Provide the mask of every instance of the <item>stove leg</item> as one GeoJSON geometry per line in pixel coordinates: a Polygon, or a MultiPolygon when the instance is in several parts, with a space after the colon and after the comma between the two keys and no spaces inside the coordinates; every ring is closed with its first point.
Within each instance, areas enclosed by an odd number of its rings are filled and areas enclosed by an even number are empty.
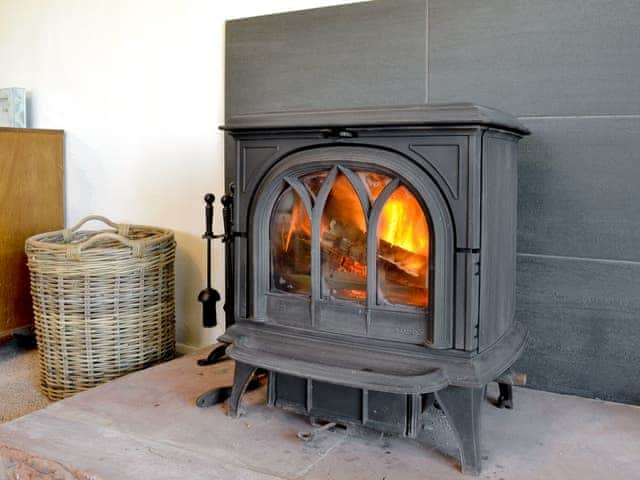
{"type": "Polygon", "coordinates": [[[481,470],[480,443],[480,417],[484,388],[467,388],[450,386],[435,393],[435,397],[442,408],[458,440],[460,452],[462,472],[466,474],[479,475],[481,470]]]}
{"type": "Polygon", "coordinates": [[[513,409],[513,390],[512,385],[504,383],[498,383],[499,389],[499,397],[497,401],[497,407],[502,408],[513,409]]]}
{"type": "Polygon", "coordinates": [[[234,381],[232,391],[228,403],[229,410],[228,415],[232,417],[238,417],[241,398],[245,391],[249,383],[251,378],[257,369],[258,368],[241,362],[236,361],[234,375],[234,381]]]}

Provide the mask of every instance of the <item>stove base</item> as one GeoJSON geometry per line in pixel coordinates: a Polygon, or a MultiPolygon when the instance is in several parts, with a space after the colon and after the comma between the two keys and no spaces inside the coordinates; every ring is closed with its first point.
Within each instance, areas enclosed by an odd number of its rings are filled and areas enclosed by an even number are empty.
{"type": "Polygon", "coordinates": [[[460,445],[462,471],[465,473],[480,474],[479,438],[480,410],[484,395],[485,388],[467,388],[450,386],[432,394],[424,394],[402,395],[354,388],[314,381],[282,374],[270,373],[269,380],[269,404],[287,410],[332,422],[362,426],[385,433],[417,438],[423,426],[427,408],[435,398],[444,412],[460,445]]]}
{"type": "MultiPolygon", "coordinates": [[[[318,419],[341,424],[361,426],[386,433],[413,438],[417,438],[424,425],[424,415],[428,405],[435,399],[443,410],[459,444],[461,469],[464,474],[479,475],[481,471],[480,444],[480,414],[485,387],[471,388],[449,386],[431,394],[415,394],[405,395],[366,390],[321,382],[274,372],[269,373],[269,404],[273,406],[318,419]]],[[[229,400],[229,416],[238,417],[242,410],[240,399],[257,367],[236,361],[233,392],[229,400]]]]}
{"type": "Polygon", "coordinates": [[[229,402],[229,415],[235,417],[240,413],[240,399],[257,367],[269,371],[269,404],[333,422],[358,425],[389,433],[416,438],[424,425],[424,410],[434,398],[442,408],[459,443],[462,472],[479,475],[481,468],[479,445],[480,413],[486,384],[495,380],[512,365],[524,347],[526,336],[524,328],[517,323],[491,347],[480,353],[436,350],[415,346],[401,346],[388,342],[359,342],[355,339],[345,339],[318,332],[312,336],[281,327],[238,323],[229,329],[220,340],[230,343],[227,354],[236,361],[233,390],[229,402]]]}

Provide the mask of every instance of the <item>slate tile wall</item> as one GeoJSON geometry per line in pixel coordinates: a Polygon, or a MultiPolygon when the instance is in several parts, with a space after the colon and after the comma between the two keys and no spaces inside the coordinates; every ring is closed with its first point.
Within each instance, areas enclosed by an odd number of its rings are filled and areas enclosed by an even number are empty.
{"type": "Polygon", "coordinates": [[[424,102],[426,97],[426,2],[422,0],[384,0],[236,20],[226,22],[226,94],[225,111],[227,117],[239,113],[267,112],[283,110],[320,109],[378,105],[394,105],[424,102]]]}
{"type": "Polygon", "coordinates": [[[292,109],[332,108],[434,102],[468,101],[500,108],[518,116],[533,132],[519,145],[518,318],[530,328],[531,342],[517,367],[529,374],[530,387],[640,404],[640,132],[640,2],[634,0],[379,0],[368,2],[227,22],[226,114],[292,109]]]}
{"type": "Polygon", "coordinates": [[[459,100],[472,98],[474,102],[493,106],[519,116],[638,114],[640,91],[638,53],[640,49],[640,1],[631,0],[428,0],[429,30],[429,96],[431,100],[459,100]]]}
{"type": "Polygon", "coordinates": [[[529,327],[530,337],[528,347],[517,367],[528,374],[529,387],[629,403],[638,403],[640,396],[640,374],[638,352],[640,298],[637,293],[640,282],[640,264],[636,262],[579,259],[566,257],[520,254],[518,258],[517,293],[517,315],[529,327]]]}

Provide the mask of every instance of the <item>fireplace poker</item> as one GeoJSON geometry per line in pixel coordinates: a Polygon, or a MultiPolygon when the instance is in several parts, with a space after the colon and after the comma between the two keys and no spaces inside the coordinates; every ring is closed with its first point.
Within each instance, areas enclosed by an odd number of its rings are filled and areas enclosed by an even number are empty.
{"type": "Polygon", "coordinates": [[[206,239],[207,249],[207,287],[201,291],[198,297],[198,301],[202,303],[203,311],[203,326],[208,328],[217,326],[216,303],[221,300],[220,293],[211,287],[212,254],[211,251],[211,242],[215,237],[212,230],[213,224],[213,204],[215,200],[215,196],[211,193],[207,193],[204,198],[205,202],[205,215],[206,231],[201,238],[206,239]]]}

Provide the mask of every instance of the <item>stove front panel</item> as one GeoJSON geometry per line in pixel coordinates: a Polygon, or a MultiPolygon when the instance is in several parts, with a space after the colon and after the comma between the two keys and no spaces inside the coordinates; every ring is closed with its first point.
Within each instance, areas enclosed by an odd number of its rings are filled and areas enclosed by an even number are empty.
{"type": "Polygon", "coordinates": [[[308,149],[288,156],[277,162],[261,181],[252,202],[248,234],[249,241],[252,319],[287,326],[447,348],[452,348],[453,318],[454,229],[447,203],[438,186],[424,170],[403,156],[376,148],[338,145],[308,149]]]}

